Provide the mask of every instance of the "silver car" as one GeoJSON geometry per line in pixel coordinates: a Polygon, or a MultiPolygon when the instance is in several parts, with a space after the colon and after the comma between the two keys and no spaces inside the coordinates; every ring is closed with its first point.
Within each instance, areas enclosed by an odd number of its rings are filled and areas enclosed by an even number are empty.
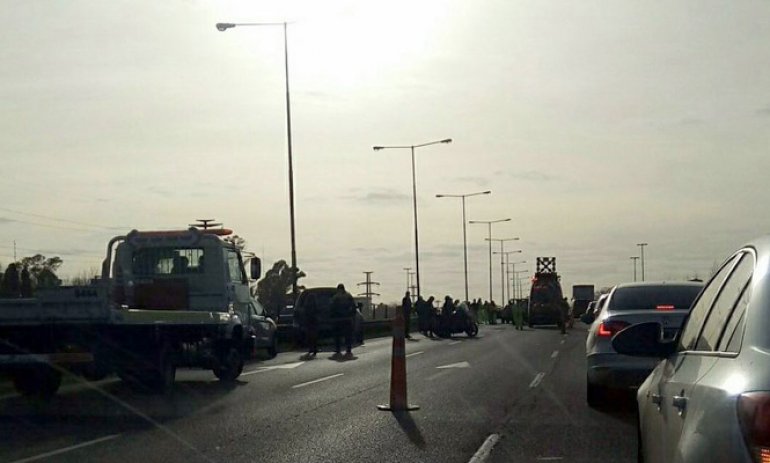
{"type": "Polygon", "coordinates": [[[618,354],[612,346],[612,335],[631,325],[644,322],[657,322],[663,326],[664,335],[671,339],[675,337],[689,311],[691,304],[703,287],[702,283],[692,282],[633,282],[619,285],[613,288],[605,300],[601,309],[592,316],[586,316],[582,321],[593,322],[589,330],[586,342],[587,368],[587,400],[590,406],[598,405],[605,396],[607,388],[622,389],[639,387],[660,360],[655,357],[629,356],[618,354]]]}
{"type": "Polygon", "coordinates": [[[763,237],[741,248],[724,263],[710,280],[696,301],[677,339],[671,342],[662,335],[662,325],[656,322],[639,324],[625,329],[613,338],[613,347],[627,355],[655,355],[662,359],[638,390],[639,461],[654,462],[750,462],[757,463],[770,461],[770,332],[767,327],[770,316],[770,237],[763,237]]]}

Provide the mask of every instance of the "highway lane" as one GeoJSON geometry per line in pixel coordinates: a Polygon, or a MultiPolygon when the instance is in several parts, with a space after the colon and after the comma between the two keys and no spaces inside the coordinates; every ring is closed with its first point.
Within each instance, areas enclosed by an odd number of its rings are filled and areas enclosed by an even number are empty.
{"type": "MultiPolygon", "coordinates": [[[[422,406],[414,413],[394,415],[374,408],[388,399],[390,356],[390,338],[378,338],[355,350],[356,360],[342,362],[331,360],[328,352],[321,352],[317,359],[303,362],[298,353],[282,353],[276,359],[250,365],[241,380],[229,387],[218,383],[209,372],[180,371],[178,386],[170,398],[135,394],[118,381],[106,382],[97,390],[81,390],[61,395],[45,407],[30,405],[19,398],[0,401],[0,440],[0,461],[11,462],[43,455],[39,461],[286,461],[467,461],[491,433],[500,432],[504,437],[493,451],[492,458],[523,457],[539,456],[520,449],[520,437],[530,431],[535,439],[541,433],[559,426],[576,439],[565,439],[562,453],[585,442],[579,430],[587,426],[598,431],[603,426],[613,427],[635,446],[635,436],[624,419],[587,409],[582,395],[575,390],[584,379],[584,330],[577,329],[564,338],[553,328],[518,332],[507,326],[483,326],[478,339],[429,340],[418,335],[407,346],[410,401],[422,406]]],[[[602,459],[593,447],[585,458],[602,459]]],[[[608,448],[605,462],[616,449],[608,448]]]]}

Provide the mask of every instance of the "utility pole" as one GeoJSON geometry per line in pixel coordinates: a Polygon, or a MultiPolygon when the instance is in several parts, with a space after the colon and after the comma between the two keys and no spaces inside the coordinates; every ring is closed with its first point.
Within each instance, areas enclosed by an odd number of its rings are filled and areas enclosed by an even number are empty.
{"type": "Polygon", "coordinates": [[[634,270],[633,275],[633,281],[636,282],[637,280],[637,260],[640,258],[637,256],[631,256],[630,259],[633,260],[633,266],[634,270]]]}
{"type": "Polygon", "coordinates": [[[372,291],[372,286],[379,286],[380,282],[372,281],[371,276],[374,271],[366,271],[362,272],[366,275],[365,281],[357,283],[357,286],[365,286],[365,292],[357,294],[360,296],[366,296],[369,310],[373,309],[372,296],[379,296],[380,294],[372,291]]]}
{"type": "Polygon", "coordinates": [[[641,251],[641,280],[645,282],[645,268],[644,251],[644,247],[648,245],[648,243],[638,243],[637,246],[639,246],[641,251]]]}
{"type": "Polygon", "coordinates": [[[403,269],[406,273],[406,291],[410,291],[411,285],[411,276],[410,278],[412,268],[410,267],[404,267],[403,269]]]}
{"type": "Polygon", "coordinates": [[[17,262],[17,253],[16,246],[16,242],[14,239],[13,244],[14,262],[17,262]]]}
{"type": "Polygon", "coordinates": [[[413,303],[414,302],[415,302],[418,296],[417,291],[417,287],[415,284],[415,278],[417,274],[416,272],[409,272],[409,284],[408,289],[410,292],[410,297],[413,303]]]}

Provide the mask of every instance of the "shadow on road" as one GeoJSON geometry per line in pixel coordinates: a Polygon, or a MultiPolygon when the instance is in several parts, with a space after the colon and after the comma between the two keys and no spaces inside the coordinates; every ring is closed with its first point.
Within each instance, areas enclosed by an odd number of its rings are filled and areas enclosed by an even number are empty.
{"type": "Polygon", "coordinates": [[[410,412],[406,411],[392,411],[393,414],[402,430],[403,430],[412,443],[416,446],[421,449],[425,448],[426,444],[425,440],[419,428],[413,419],[410,412]]]}

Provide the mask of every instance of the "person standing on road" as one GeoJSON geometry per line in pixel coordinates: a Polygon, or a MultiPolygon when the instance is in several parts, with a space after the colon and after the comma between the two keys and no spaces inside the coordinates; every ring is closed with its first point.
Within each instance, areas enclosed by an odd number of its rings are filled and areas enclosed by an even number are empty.
{"type": "Polygon", "coordinates": [[[306,336],[306,340],[308,348],[307,355],[315,357],[318,350],[317,346],[318,334],[318,309],[316,299],[314,294],[309,292],[304,305],[304,309],[306,336]]]}
{"type": "Polygon", "coordinates": [[[412,303],[410,293],[408,290],[402,300],[402,307],[404,322],[404,330],[406,339],[411,339],[410,330],[410,323],[412,308],[412,303]]]}
{"type": "Polygon", "coordinates": [[[489,304],[488,308],[488,312],[489,324],[492,325],[496,325],[497,323],[497,307],[493,299],[489,304]]]}
{"type": "Polygon", "coordinates": [[[423,296],[418,296],[417,300],[414,305],[414,309],[418,316],[418,331],[423,335],[427,336],[426,331],[427,333],[426,314],[427,314],[426,301],[421,297],[423,296]]]}
{"type": "Polygon", "coordinates": [[[337,285],[337,290],[332,298],[330,304],[330,314],[333,321],[335,342],[335,358],[340,355],[341,343],[341,339],[344,335],[346,346],[346,357],[352,357],[352,342],[353,320],[355,313],[355,305],[352,296],[345,289],[344,285],[341,283],[337,285]]]}
{"type": "Polygon", "coordinates": [[[478,299],[474,299],[470,304],[470,308],[473,319],[474,322],[478,324],[479,320],[479,316],[480,302],[478,299]]]}
{"type": "Polygon", "coordinates": [[[523,326],[524,310],[521,304],[514,300],[512,304],[512,311],[513,321],[517,330],[523,330],[523,326]]]}

